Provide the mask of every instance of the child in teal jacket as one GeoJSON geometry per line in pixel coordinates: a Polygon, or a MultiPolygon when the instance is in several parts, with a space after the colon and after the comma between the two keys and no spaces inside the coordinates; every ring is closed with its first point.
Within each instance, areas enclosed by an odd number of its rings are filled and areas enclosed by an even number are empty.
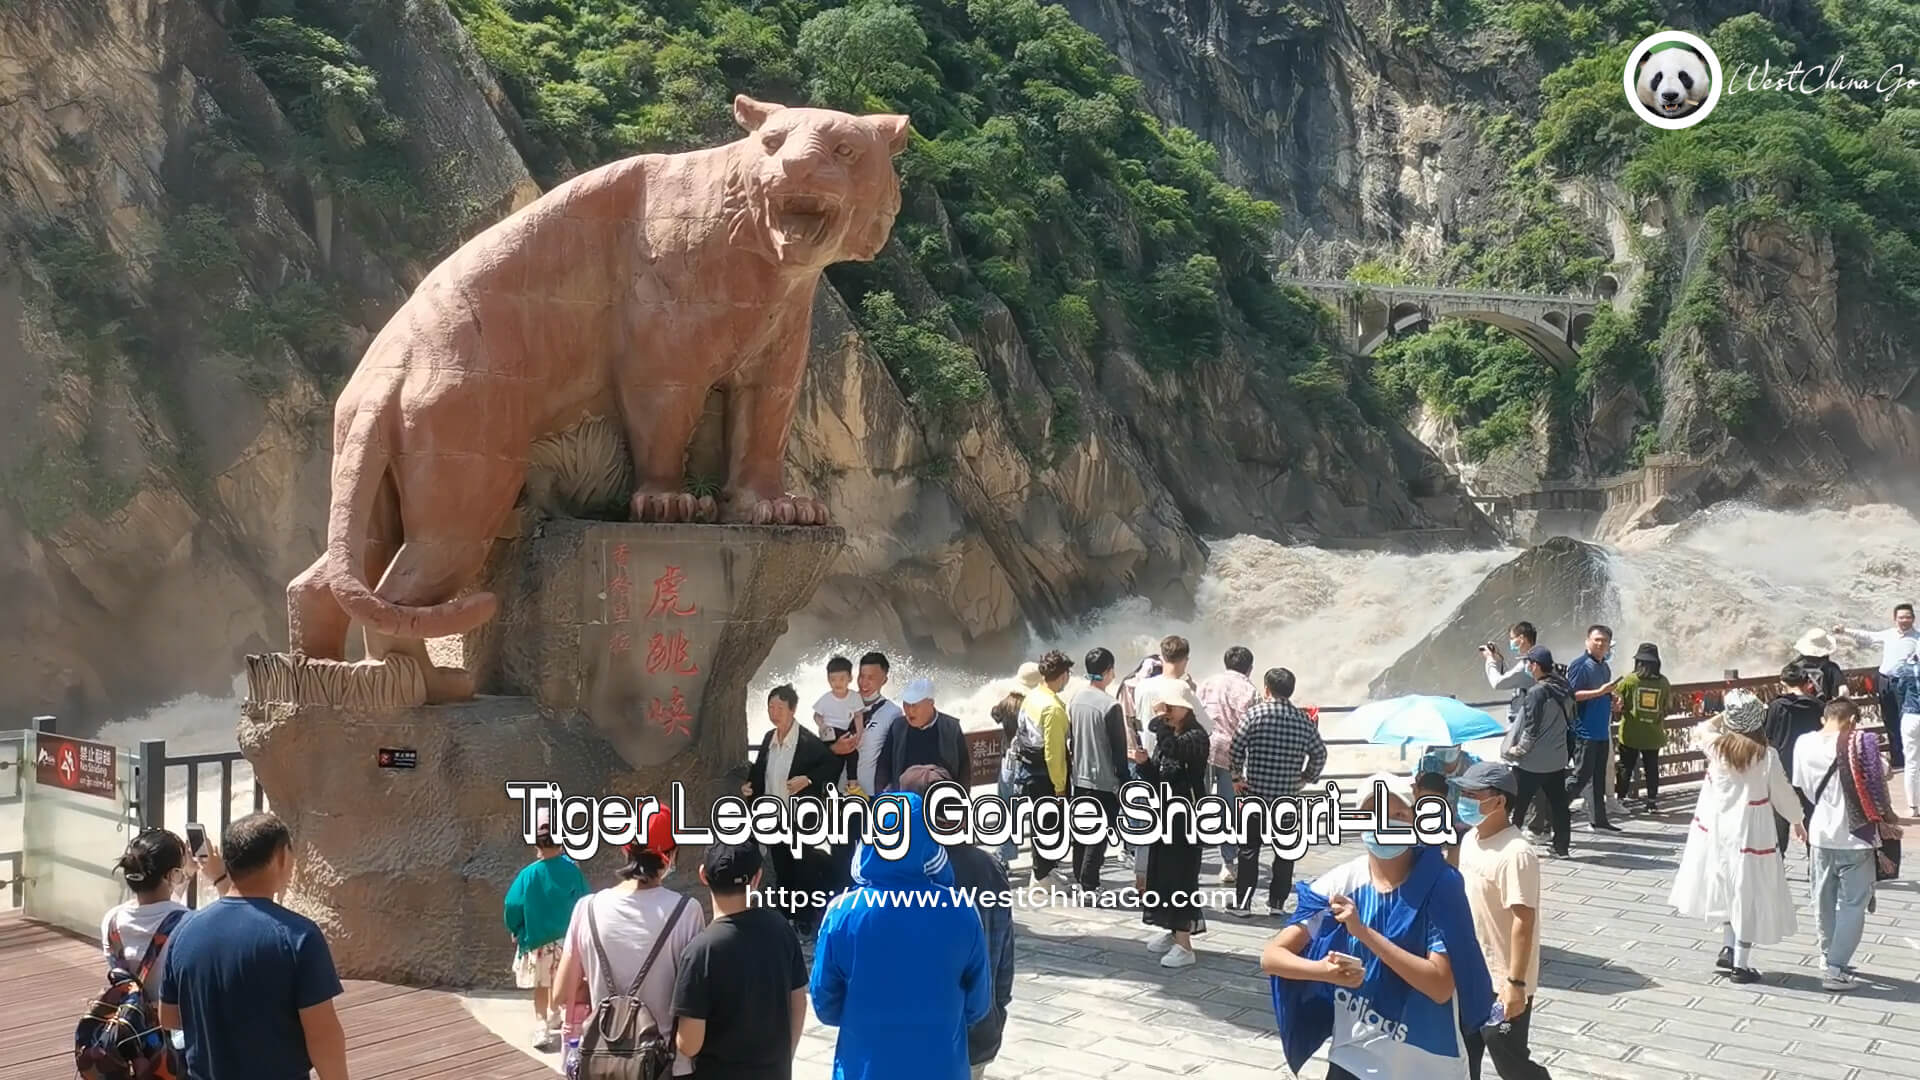
{"type": "Polygon", "coordinates": [[[514,967],[517,987],[532,989],[537,1022],[531,1042],[536,1050],[552,1048],[560,1025],[552,1007],[550,991],[574,907],[590,891],[582,870],[555,842],[544,814],[536,826],[536,861],[523,868],[508,890],[504,904],[504,920],[518,947],[514,967]]]}

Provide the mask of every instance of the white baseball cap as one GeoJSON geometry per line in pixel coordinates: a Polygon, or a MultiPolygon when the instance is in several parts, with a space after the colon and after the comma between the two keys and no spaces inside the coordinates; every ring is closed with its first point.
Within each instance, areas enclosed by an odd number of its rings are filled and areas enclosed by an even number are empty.
{"type": "Polygon", "coordinates": [[[1360,808],[1370,807],[1377,790],[1376,784],[1384,784],[1388,793],[1399,799],[1409,807],[1413,806],[1415,802],[1414,781],[1412,777],[1381,771],[1368,777],[1360,783],[1358,791],[1360,808]]]}
{"type": "Polygon", "coordinates": [[[931,701],[934,696],[933,684],[929,678],[916,678],[907,684],[901,698],[902,704],[908,705],[931,701]]]}

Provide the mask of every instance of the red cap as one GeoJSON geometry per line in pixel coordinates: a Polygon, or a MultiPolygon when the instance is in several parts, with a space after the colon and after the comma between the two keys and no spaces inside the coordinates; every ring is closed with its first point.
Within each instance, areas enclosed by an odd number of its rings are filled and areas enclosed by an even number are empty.
{"type": "Polygon", "coordinates": [[[638,837],[624,848],[629,857],[646,850],[664,857],[672,852],[676,846],[672,834],[673,823],[667,805],[657,804],[646,822],[644,837],[638,837]]]}

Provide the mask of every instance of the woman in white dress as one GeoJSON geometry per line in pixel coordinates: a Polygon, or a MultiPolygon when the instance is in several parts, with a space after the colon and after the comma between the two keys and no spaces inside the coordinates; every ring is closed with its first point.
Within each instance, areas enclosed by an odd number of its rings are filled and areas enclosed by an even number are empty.
{"type": "Polygon", "coordinates": [[[1680,914],[1709,920],[1722,926],[1725,942],[1716,962],[1735,983],[1753,983],[1761,977],[1750,963],[1752,946],[1777,944],[1795,932],[1796,920],[1774,822],[1776,812],[1790,823],[1795,837],[1805,842],[1803,812],[1775,751],[1768,745],[1761,730],[1766,707],[1749,692],[1728,692],[1723,713],[1703,727],[1695,740],[1707,758],[1707,776],[1701,789],[1670,901],[1680,914]]]}

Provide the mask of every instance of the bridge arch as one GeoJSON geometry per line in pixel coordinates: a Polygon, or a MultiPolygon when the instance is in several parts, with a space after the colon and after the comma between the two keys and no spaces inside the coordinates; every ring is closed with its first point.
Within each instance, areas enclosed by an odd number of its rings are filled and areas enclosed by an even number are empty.
{"type": "Polygon", "coordinates": [[[1418,331],[1441,319],[1460,318],[1505,330],[1563,373],[1572,371],[1577,361],[1577,349],[1605,298],[1541,294],[1474,291],[1425,286],[1392,286],[1326,279],[1286,278],[1287,282],[1332,307],[1340,316],[1345,344],[1363,354],[1370,354],[1390,338],[1418,331]]]}
{"type": "Polygon", "coordinates": [[[1502,312],[1479,310],[1445,311],[1430,317],[1422,310],[1416,319],[1404,320],[1396,318],[1360,343],[1359,353],[1369,356],[1387,341],[1440,320],[1461,319],[1495,327],[1512,335],[1564,374],[1572,372],[1578,362],[1577,346],[1592,318],[1591,314],[1581,313],[1573,318],[1573,341],[1569,342],[1566,316],[1559,312],[1547,312],[1541,321],[1502,312]]]}

